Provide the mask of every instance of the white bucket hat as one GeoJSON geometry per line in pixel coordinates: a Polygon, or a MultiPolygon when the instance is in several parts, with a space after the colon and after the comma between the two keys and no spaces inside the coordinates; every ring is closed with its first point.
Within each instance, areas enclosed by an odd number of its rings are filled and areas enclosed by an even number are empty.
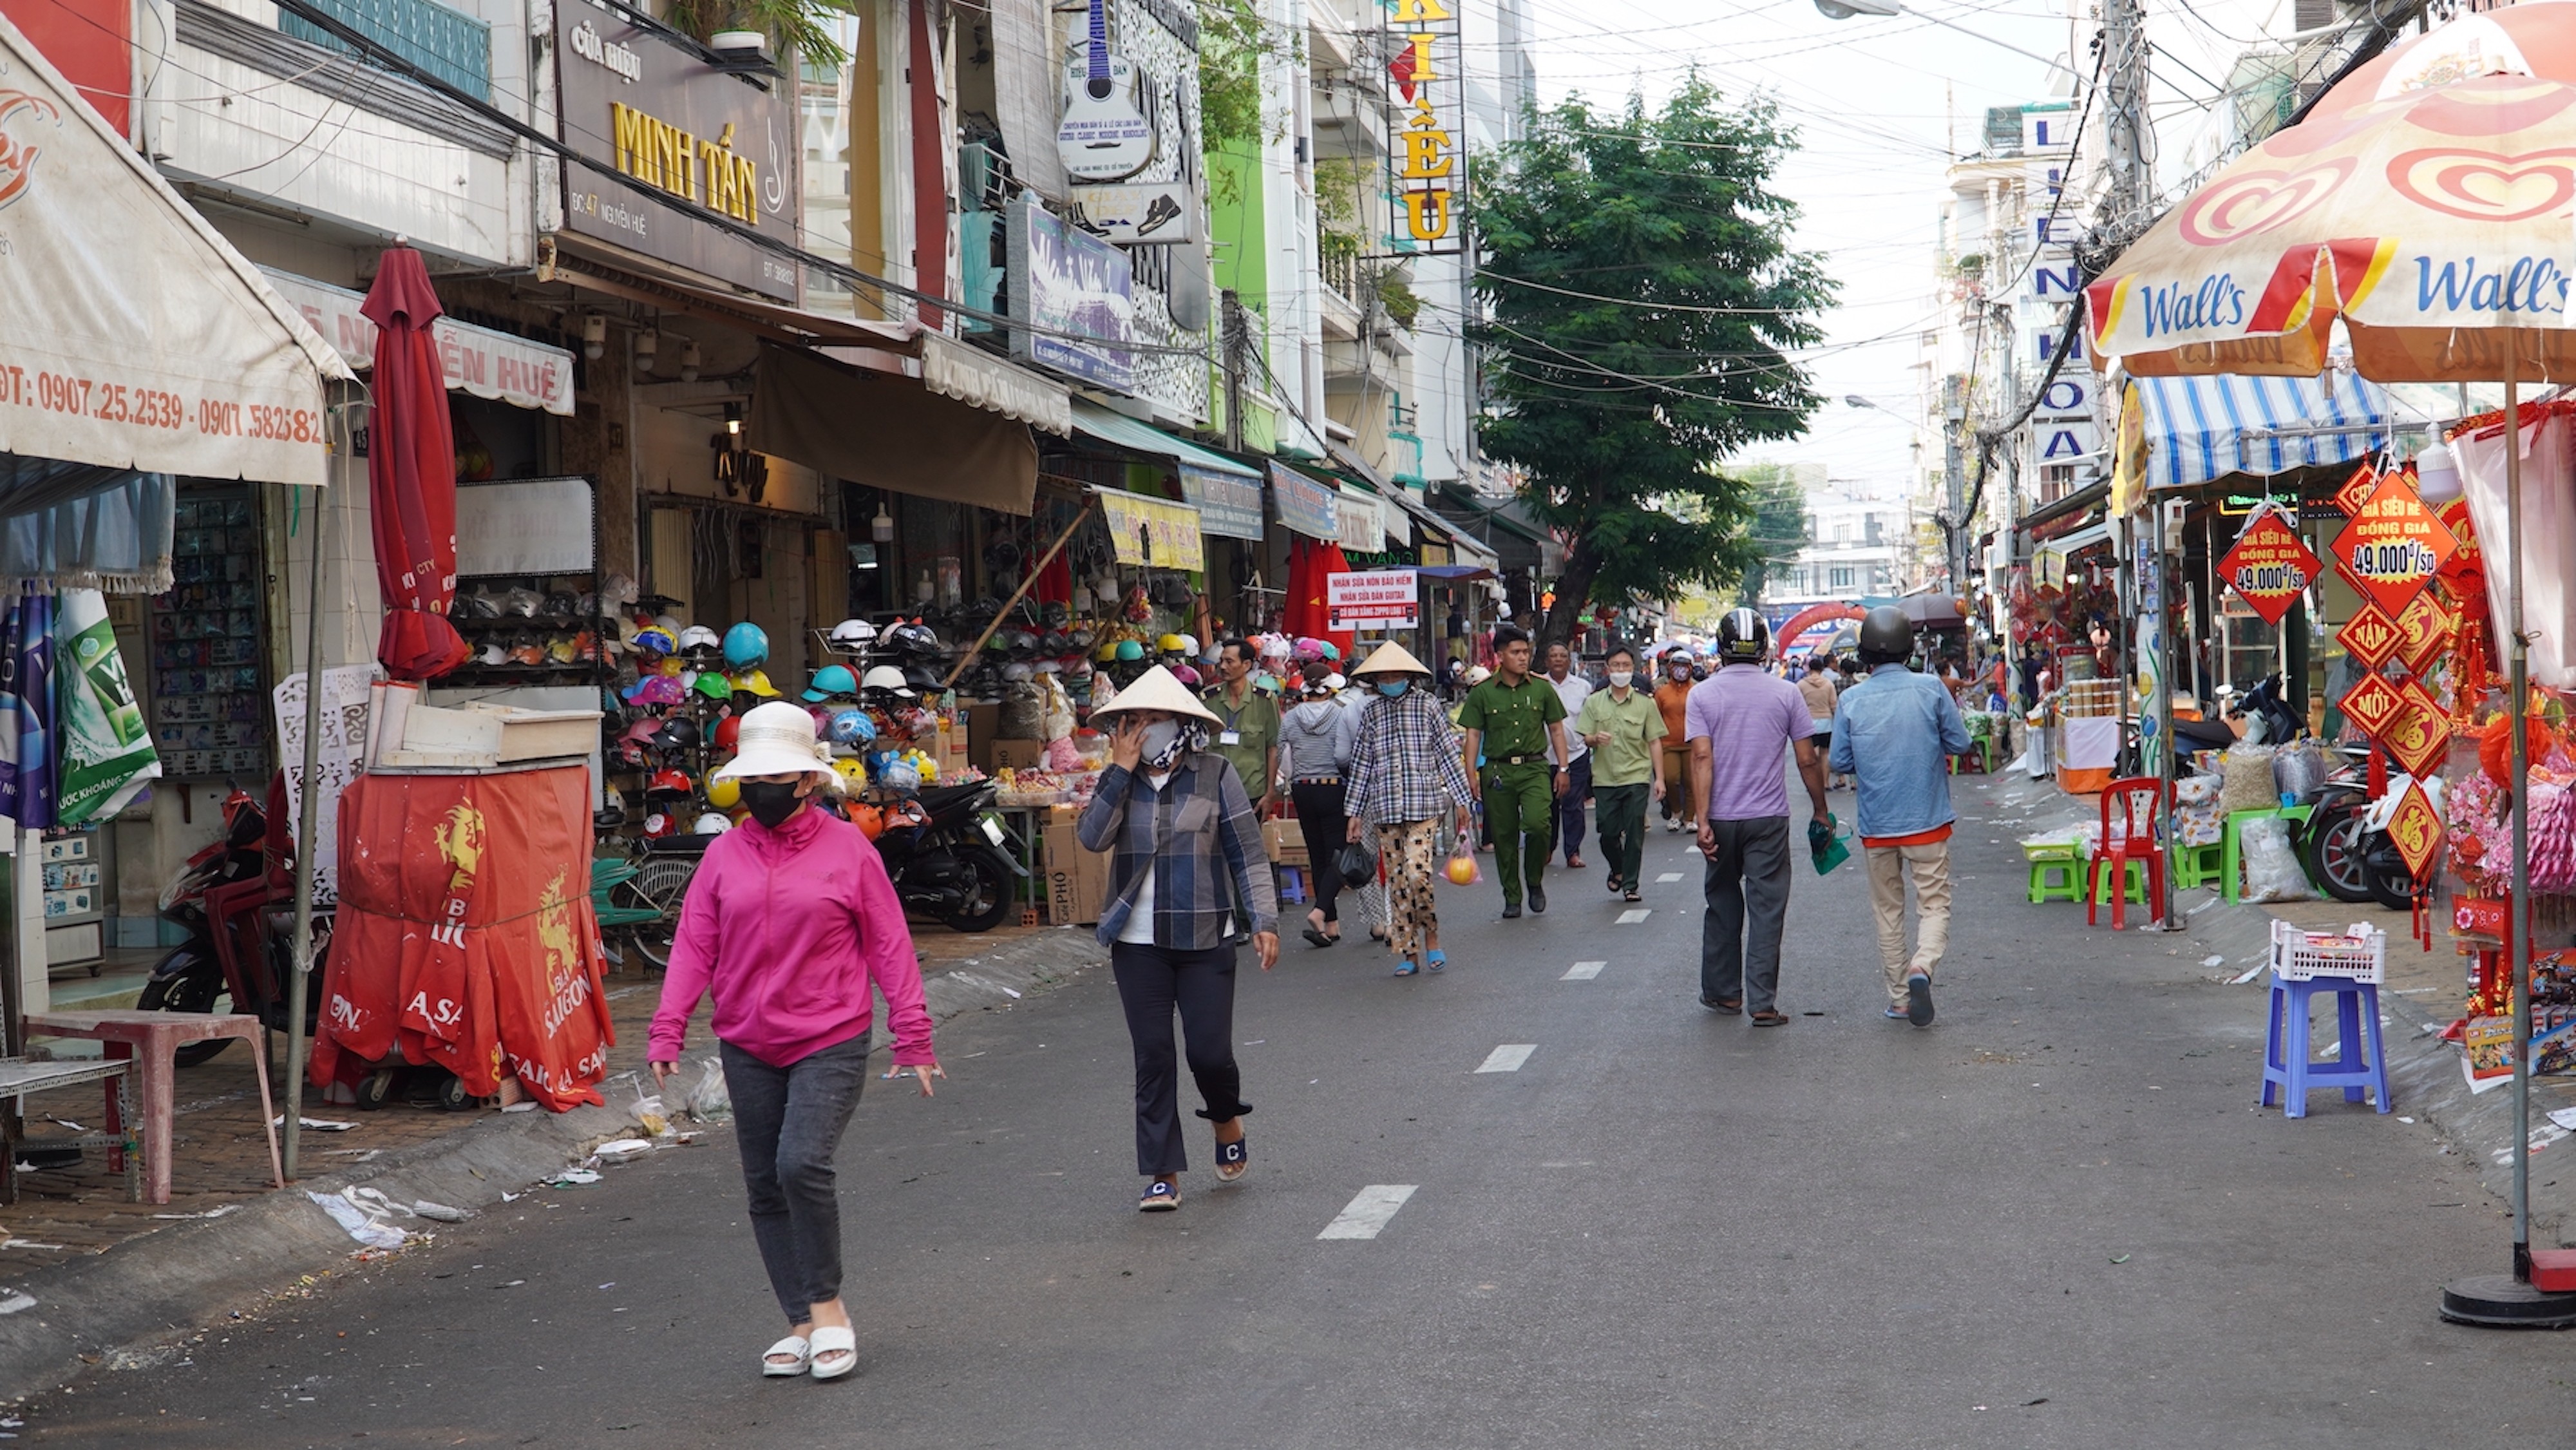
{"type": "Polygon", "coordinates": [[[776,700],[756,707],[742,717],[735,758],[711,772],[712,778],[725,779],[797,773],[821,774],[832,784],[839,780],[818,737],[813,716],[804,706],[776,700]]]}
{"type": "Polygon", "coordinates": [[[1092,712],[1095,718],[1107,713],[1140,710],[1154,710],[1198,719],[1214,724],[1223,723],[1163,666],[1156,664],[1131,684],[1120,690],[1109,704],[1097,707],[1092,712]]]}

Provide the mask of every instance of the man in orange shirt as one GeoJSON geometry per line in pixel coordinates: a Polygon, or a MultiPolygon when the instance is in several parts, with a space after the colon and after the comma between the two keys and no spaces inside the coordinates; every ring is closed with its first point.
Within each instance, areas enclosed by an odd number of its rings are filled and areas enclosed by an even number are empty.
{"type": "MultiPolygon", "coordinates": [[[[1654,689],[1654,701],[1666,726],[1663,742],[1663,778],[1669,783],[1689,780],[1690,752],[1685,736],[1687,704],[1693,687],[1691,654],[1677,647],[1665,655],[1663,678],[1654,689]]],[[[1690,791],[1676,787],[1666,791],[1662,805],[1664,825],[1668,833],[1697,829],[1699,808],[1690,791]]]]}

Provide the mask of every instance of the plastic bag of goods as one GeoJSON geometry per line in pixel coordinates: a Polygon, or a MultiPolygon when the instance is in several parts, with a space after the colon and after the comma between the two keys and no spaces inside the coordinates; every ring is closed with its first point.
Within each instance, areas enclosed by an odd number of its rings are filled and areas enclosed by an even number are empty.
{"type": "Polygon", "coordinates": [[[1051,674],[1043,677],[1041,685],[1041,734],[1034,737],[1052,742],[1067,740],[1075,728],[1075,711],[1071,700],[1058,677],[1051,674]]]}
{"type": "Polygon", "coordinates": [[[2240,838],[2245,878],[2244,899],[2259,902],[2282,902],[2314,899],[2314,894],[2291,838],[2290,823],[2282,818],[2265,818],[2247,822],[2242,826],[2240,838]]]}
{"type": "Polygon", "coordinates": [[[2323,749],[2311,740],[2303,740],[2279,747],[2273,762],[2273,781],[2277,793],[2285,793],[2300,802],[2312,801],[2325,782],[2329,766],[2323,749]]]}
{"type": "Polygon", "coordinates": [[[2221,807],[2224,813],[2278,807],[2278,791],[2274,784],[2273,764],[2277,751],[2273,746],[2239,744],[2227,750],[2222,771],[2221,807]]]}

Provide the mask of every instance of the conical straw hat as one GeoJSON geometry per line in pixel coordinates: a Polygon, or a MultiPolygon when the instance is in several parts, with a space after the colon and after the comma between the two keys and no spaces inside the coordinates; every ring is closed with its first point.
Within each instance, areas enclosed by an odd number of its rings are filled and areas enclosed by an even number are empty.
{"type": "Polygon", "coordinates": [[[1133,683],[1118,691],[1110,703],[1096,708],[1092,713],[1095,718],[1108,713],[1136,710],[1156,710],[1222,724],[1218,717],[1211,712],[1163,666],[1155,665],[1133,683]]]}
{"type": "Polygon", "coordinates": [[[1429,677],[1433,672],[1408,651],[1391,641],[1382,645],[1363,662],[1350,672],[1353,678],[1382,673],[1405,673],[1429,677]]]}

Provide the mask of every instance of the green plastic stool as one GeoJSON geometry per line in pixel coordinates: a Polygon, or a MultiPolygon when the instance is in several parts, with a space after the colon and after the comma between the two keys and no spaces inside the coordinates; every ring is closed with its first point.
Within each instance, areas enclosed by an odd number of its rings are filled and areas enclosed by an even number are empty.
{"type": "MultiPolygon", "coordinates": [[[[2129,903],[2143,905],[2147,904],[2147,863],[2138,859],[2120,862],[2124,896],[2129,903]]],[[[2109,904],[2112,900],[2112,878],[2106,874],[2097,885],[2096,898],[2098,904],[2109,904]]],[[[2080,886],[2076,900],[2081,898],[2080,886]]]]}
{"type": "Polygon", "coordinates": [[[2172,854],[2174,879],[2177,889],[2188,889],[2210,884],[2221,878],[2226,859],[2225,842],[2221,841],[2204,845],[2176,847],[2172,854]]]}
{"type": "Polygon", "coordinates": [[[2313,806],[2302,805],[2293,807],[2272,807],[2228,813],[2223,829],[2221,873],[2219,883],[2223,898],[2231,905],[2242,901],[2241,827],[2243,822],[2274,817],[2304,824],[2312,814],[2313,806]]]}
{"type": "Polygon", "coordinates": [[[2030,869],[2028,899],[2034,905],[2054,901],[2078,901],[2082,900],[2084,865],[2072,843],[2063,845],[2024,845],[2030,869]]]}

